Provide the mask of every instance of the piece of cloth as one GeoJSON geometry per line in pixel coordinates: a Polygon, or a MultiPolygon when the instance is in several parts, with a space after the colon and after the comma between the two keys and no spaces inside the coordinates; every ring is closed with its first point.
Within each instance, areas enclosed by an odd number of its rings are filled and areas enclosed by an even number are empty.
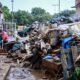
{"type": "Polygon", "coordinates": [[[65,49],[71,48],[71,45],[68,43],[75,38],[71,37],[73,36],[65,38],[62,40],[62,47],[65,49]]]}
{"type": "Polygon", "coordinates": [[[43,56],[43,60],[49,59],[53,59],[53,56],[48,55],[44,57],[43,56]]]}
{"type": "Polygon", "coordinates": [[[67,63],[67,69],[69,70],[73,69],[74,65],[73,63],[73,59],[71,49],[70,51],[71,45],[68,43],[75,38],[71,37],[66,37],[68,38],[64,38],[62,41],[62,46],[65,50],[66,59],[67,63]]]}

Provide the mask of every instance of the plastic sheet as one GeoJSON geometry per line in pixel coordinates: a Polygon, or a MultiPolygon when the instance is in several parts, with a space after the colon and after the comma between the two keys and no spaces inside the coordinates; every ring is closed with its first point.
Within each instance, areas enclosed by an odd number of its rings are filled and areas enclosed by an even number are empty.
{"type": "Polygon", "coordinates": [[[42,59],[53,59],[53,56],[47,55],[49,56],[46,56],[42,59]]]}

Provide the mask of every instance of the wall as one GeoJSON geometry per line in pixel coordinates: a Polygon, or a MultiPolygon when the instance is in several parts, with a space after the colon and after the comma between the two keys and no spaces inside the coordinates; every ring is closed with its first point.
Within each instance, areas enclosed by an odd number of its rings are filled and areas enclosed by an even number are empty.
{"type": "Polygon", "coordinates": [[[75,5],[79,4],[79,7],[78,5],[76,8],[77,15],[79,13],[80,15],[80,5],[79,2],[80,4],[80,0],[75,0],[75,5]]]}
{"type": "Polygon", "coordinates": [[[2,22],[4,18],[3,14],[1,12],[0,15],[0,29],[2,26],[2,22]]]}

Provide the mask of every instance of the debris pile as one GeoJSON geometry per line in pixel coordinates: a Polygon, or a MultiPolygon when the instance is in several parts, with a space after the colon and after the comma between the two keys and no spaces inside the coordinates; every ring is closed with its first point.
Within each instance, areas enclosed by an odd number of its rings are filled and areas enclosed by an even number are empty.
{"type": "MultiPolygon", "coordinates": [[[[79,65],[80,57],[78,57],[80,52],[80,23],[71,23],[73,24],[68,24],[60,25],[55,27],[55,26],[50,24],[48,27],[44,27],[44,29],[39,28],[29,27],[25,29],[21,32],[21,30],[19,33],[19,31],[14,34],[15,41],[14,42],[12,41],[5,43],[5,49],[8,54],[7,57],[13,61],[13,62],[18,64],[20,67],[12,67],[9,72],[8,79],[9,80],[36,80],[35,78],[28,69],[29,68],[33,70],[42,70],[42,72],[46,74],[44,74],[45,76],[48,72],[50,76],[54,76],[57,80],[61,78],[64,78],[64,80],[68,80],[72,74],[74,74],[77,67],[79,67],[79,65]],[[24,66],[26,68],[23,68],[24,66]],[[22,68],[20,68],[21,66],[22,68]]],[[[6,58],[5,59],[0,58],[3,59],[0,61],[8,62],[6,58]]],[[[77,76],[76,77],[77,79],[77,76]]]]}

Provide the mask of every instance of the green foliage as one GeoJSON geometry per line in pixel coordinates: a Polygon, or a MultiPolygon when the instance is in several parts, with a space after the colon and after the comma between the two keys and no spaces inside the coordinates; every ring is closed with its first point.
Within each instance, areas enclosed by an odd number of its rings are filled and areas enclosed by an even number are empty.
{"type": "Polygon", "coordinates": [[[73,21],[69,20],[71,19],[69,18],[75,14],[75,11],[73,10],[65,10],[60,13],[54,14],[53,16],[53,20],[57,21],[58,20],[63,19],[64,23],[71,23],[73,21]]]}
{"type": "MultiPolygon", "coordinates": [[[[18,24],[16,25],[24,25],[31,24],[36,21],[43,22],[50,20],[52,16],[43,9],[41,8],[35,7],[34,9],[33,7],[31,13],[25,11],[19,10],[13,13],[13,17],[14,21],[18,24]]],[[[8,8],[9,7],[4,6],[3,8],[2,6],[2,12],[3,10],[4,17],[6,21],[11,21],[12,17],[11,18],[11,13],[8,8]]]]}
{"type": "Polygon", "coordinates": [[[77,75],[75,71],[70,75],[72,76],[69,76],[68,80],[77,80],[77,75]]]}
{"type": "Polygon", "coordinates": [[[4,6],[3,8],[2,6],[2,11],[4,15],[4,17],[6,21],[10,21],[11,19],[11,13],[9,11],[8,7],[4,6]]]}
{"type": "Polygon", "coordinates": [[[47,11],[43,16],[43,18],[45,21],[49,21],[52,17],[47,11]]]}
{"type": "Polygon", "coordinates": [[[36,21],[40,22],[44,22],[49,20],[53,17],[43,9],[36,7],[34,8],[33,8],[31,13],[34,17],[34,21],[38,20],[36,21]]]}
{"type": "Polygon", "coordinates": [[[40,16],[44,14],[45,14],[45,10],[37,7],[33,8],[32,9],[31,15],[32,14],[34,16],[40,16]]]}
{"type": "Polygon", "coordinates": [[[78,78],[80,75],[80,67],[76,67],[76,71],[75,69],[77,76],[78,78]]]}
{"type": "Polygon", "coordinates": [[[55,14],[54,13],[53,18],[59,17],[57,16],[62,16],[69,17],[74,14],[75,14],[75,11],[73,10],[65,10],[60,13],[55,14]]]}
{"type": "Polygon", "coordinates": [[[2,3],[0,1],[0,8],[2,8],[2,3]]]}
{"type": "MultiPolygon", "coordinates": [[[[51,20],[52,16],[53,15],[51,15],[43,9],[39,7],[34,7],[36,8],[32,8],[31,13],[25,11],[19,10],[15,12],[14,11],[13,19],[14,17],[14,21],[16,21],[17,25],[24,25],[31,24],[36,21],[41,22],[45,22],[51,20]]],[[[58,18],[58,16],[63,16],[67,18],[74,14],[76,12],[73,10],[67,10],[63,11],[59,14],[54,14],[53,18],[58,18]]],[[[2,9],[4,16],[5,20],[7,21],[11,21],[11,19],[12,19],[10,10],[7,8],[9,7],[3,6],[2,9]]],[[[68,18],[67,20],[66,18],[65,22],[69,22],[68,18]]]]}
{"type": "Polygon", "coordinates": [[[32,20],[32,15],[31,17],[30,13],[27,13],[29,12],[18,10],[20,11],[15,12],[14,17],[16,20],[18,25],[25,25],[31,23],[28,21],[32,20]]]}
{"type": "Polygon", "coordinates": [[[65,10],[61,12],[60,15],[62,16],[69,17],[75,13],[75,11],[73,10],[65,10]]]}
{"type": "Polygon", "coordinates": [[[79,80],[76,78],[80,78],[80,67],[76,67],[75,70],[69,78],[68,80],[79,80]]]}

